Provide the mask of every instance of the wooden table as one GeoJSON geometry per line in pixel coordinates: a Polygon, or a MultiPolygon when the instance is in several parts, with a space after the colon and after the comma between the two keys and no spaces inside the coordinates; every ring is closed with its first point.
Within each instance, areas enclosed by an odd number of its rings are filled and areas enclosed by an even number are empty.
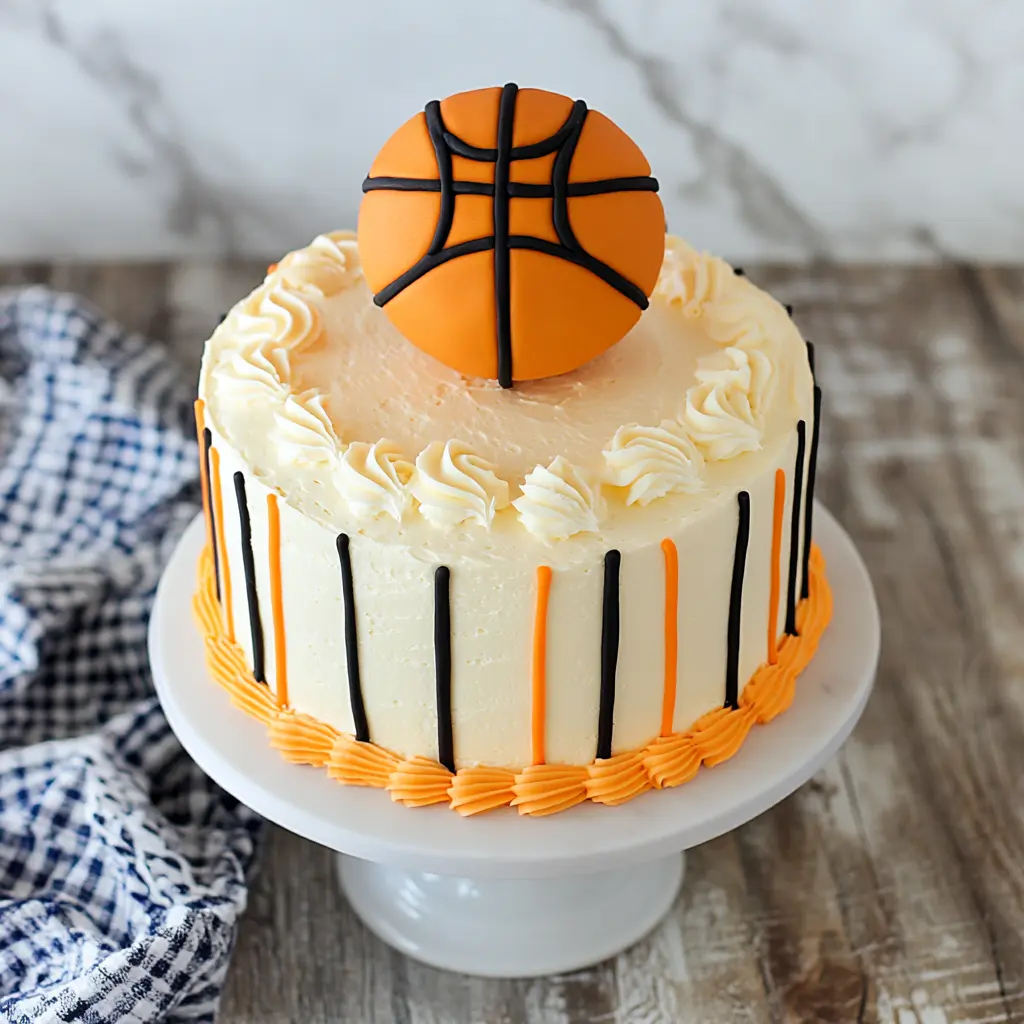
{"type": "MultiPolygon", "coordinates": [[[[557,979],[511,982],[474,980],[418,966],[374,939],[347,909],[334,882],[332,853],[273,827],[230,971],[221,1020],[227,1023],[370,1021],[379,1024],[623,1022],[893,1022],[897,1024],[988,1024],[1024,1020],[1024,269],[945,266],[929,268],[747,268],[750,276],[796,307],[796,320],[816,346],[826,406],[817,491],[854,537],[872,572],[883,613],[883,653],[877,688],[858,729],[838,757],[800,791],[753,823],[690,852],[686,884],[673,912],[651,937],[610,962],[557,979]]],[[[192,375],[217,316],[260,279],[261,264],[0,267],[0,284],[35,279],[84,293],[128,325],[168,341],[192,375]]]]}

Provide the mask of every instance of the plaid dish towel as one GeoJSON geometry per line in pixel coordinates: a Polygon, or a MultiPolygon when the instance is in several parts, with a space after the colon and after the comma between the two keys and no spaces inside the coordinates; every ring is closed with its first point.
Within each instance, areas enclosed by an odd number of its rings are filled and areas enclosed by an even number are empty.
{"type": "Polygon", "coordinates": [[[208,780],[176,743],[152,694],[146,647],[147,620],[160,571],[198,504],[191,397],[164,348],[117,327],[78,298],[33,288],[0,291],[0,1021],[33,1021],[213,1021],[241,911],[258,831],[258,819],[208,780]]]}

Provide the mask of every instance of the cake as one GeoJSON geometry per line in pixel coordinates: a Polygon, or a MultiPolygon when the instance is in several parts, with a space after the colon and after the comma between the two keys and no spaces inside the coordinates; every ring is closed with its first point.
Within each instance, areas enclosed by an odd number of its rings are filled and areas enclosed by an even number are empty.
{"type": "Polygon", "coordinates": [[[811,351],[786,308],[729,265],[666,233],[656,182],[637,146],[607,118],[557,94],[505,86],[432,102],[387,142],[366,181],[358,231],[325,234],[271,266],[263,283],[231,309],[206,344],[196,406],[207,533],[194,605],[211,674],[240,709],[267,725],[269,743],[288,761],[314,765],[342,784],[379,787],[405,806],[444,804],[465,816],[508,806],[531,816],[563,811],[585,800],[617,805],[648,790],[679,785],[736,753],[751,728],[784,711],[829,619],[832,604],[822,555],[811,539],[820,407],[811,351]]]}

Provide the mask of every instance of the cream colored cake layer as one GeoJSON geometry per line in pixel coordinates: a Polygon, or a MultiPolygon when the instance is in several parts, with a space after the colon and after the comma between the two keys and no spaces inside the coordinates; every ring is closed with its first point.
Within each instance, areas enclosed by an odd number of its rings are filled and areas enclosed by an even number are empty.
{"type": "MultiPolygon", "coordinates": [[[[785,474],[775,635],[785,626],[798,421],[806,422],[803,479],[810,454],[813,385],[803,340],[780,305],[722,263],[673,242],[653,303],[627,338],[573,376],[502,389],[488,382],[463,379],[406,343],[373,304],[348,237],[336,234],[292,255],[228,316],[207,345],[200,390],[220,468],[212,484],[221,494],[222,572],[231,580],[230,622],[252,665],[253,653],[234,474],[242,474],[251,524],[255,590],[268,684],[276,691],[278,654],[272,611],[267,495],[279,495],[281,590],[289,705],[350,733],[355,731],[346,657],[338,534],[348,535],[356,615],[359,680],[371,740],[404,756],[438,757],[434,572],[441,564],[450,568],[451,711],[455,764],[521,767],[535,760],[535,609],[538,565],[552,568],[546,644],[543,730],[546,761],[585,764],[596,756],[600,704],[605,555],[621,552],[612,752],[634,748],[659,734],[665,690],[666,539],[679,554],[674,731],[681,731],[726,700],[728,629],[741,491],[749,495],[749,532],[739,624],[739,688],[767,658],[777,469],[785,474]]],[[[802,583],[803,517],[799,516],[795,597],[802,583]]]]}

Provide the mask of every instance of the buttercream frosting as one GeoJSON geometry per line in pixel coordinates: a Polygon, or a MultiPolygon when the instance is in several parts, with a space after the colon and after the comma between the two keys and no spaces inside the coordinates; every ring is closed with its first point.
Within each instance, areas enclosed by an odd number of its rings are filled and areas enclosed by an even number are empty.
{"type": "Polygon", "coordinates": [[[598,529],[600,492],[584,475],[561,456],[556,456],[548,466],[537,466],[526,476],[522,489],[522,496],[513,502],[523,524],[530,533],[546,542],[561,541],[581,532],[593,532],[598,529]]]}
{"type": "Polygon", "coordinates": [[[354,442],[348,445],[338,463],[335,480],[339,492],[357,516],[369,518],[386,515],[399,522],[411,504],[411,494],[407,486],[415,467],[404,458],[398,446],[386,439],[373,444],[354,442]]]}
{"type": "Polygon", "coordinates": [[[492,527],[505,519],[546,543],[615,528],[625,510],[641,524],[643,509],[674,500],[672,515],[688,515],[731,478],[727,465],[785,442],[798,418],[808,418],[809,375],[801,335],[776,302],[723,262],[668,236],[663,267],[650,307],[624,340],[571,375],[523,383],[507,393],[494,382],[462,377],[409,345],[371,303],[352,232],[334,232],[285,257],[254,292],[234,309],[208,344],[203,385],[211,419],[220,432],[291,505],[338,531],[370,527],[378,518],[445,528],[492,527]]]}
{"type": "Polygon", "coordinates": [[[490,526],[497,512],[509,505],[509,487],[507,482],[498,477],[490,463],[471,452],[467,446],[457,441],[431,442],[417,457],[409,487],[423,517],[436,526],[453,526],[469,521],[485,527],[490,526]]]}
{"type": "Polygon", "coordinates": [[[703,458],[685,429],[676,421],[666,420],[656,427],[646,427],[631,423],[618,429],[604,453],[606,482],[626,490],[625,499],[627,505],[637,503],[642,506],[671,493],[698,493],[703,487],[703,458]]]}

